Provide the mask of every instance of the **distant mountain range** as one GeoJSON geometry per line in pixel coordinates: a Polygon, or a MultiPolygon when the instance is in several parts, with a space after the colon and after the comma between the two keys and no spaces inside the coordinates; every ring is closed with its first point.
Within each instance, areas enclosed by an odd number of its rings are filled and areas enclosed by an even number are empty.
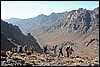
{"type": "Polygon", "coordinates": [[[47,38],[44,40],[47,41],[45,40],[52,41],[55,39],[53,38],[58,38],[58,39],[62,37],[62,36],[66,36],[70,34],[70,35],[74,33],[81,34],[90,34],[88,33],[95,31],[96,29],[98,33],[99,27],[99,7],[98,7],[93,10],[89,10],[81,8],[77,9],[79,10],[74,10],[67,12],[68,11],[61,13],[51,13],[49,16],[41,14],[34,18],[24,19],[12,18],[5,21],[10,22],[13,24],[14,24],[18,25],[23,32],[25,34],[29,33],[29,32],[33,34],[31,35],[33,35],[38,39],[40,40],[41,38],[43,41],[43,38],[47,38]],[[55,32],[57,36],[54,36],[55,32]]]}
{"type": "Polygon", "coordinates": [[[24,31],[24,33],[28,30],[30,30],[30,28],[35,27],[38,25],[39,25],[50,22],[54,22],[59,18],[60,18],[66,13],[64,12],[62,13],[51,13],[49,16],[45,15],[42,14],[37,16],[37,17],[26,19],[12,18],[5,20],[5,21],[13,24],[19,26],[22,31],[24,31]]]}

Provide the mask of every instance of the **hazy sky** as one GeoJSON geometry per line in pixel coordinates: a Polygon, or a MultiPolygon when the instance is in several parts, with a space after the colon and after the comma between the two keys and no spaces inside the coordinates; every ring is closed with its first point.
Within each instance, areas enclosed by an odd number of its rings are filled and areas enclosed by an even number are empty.
{"type": "Polygon", "coordinates": [[[31,18],[35,17],[40,14],[43,14],[48,15],[52,13],[53,12],[57,13],[62,12],[74,10],[78,10],[76,9],[81,8],[92,10],[97,7],[99,7],[99,1],[1,1],[1,19],[8,19],[12,17],[26,19],[27,18],[31,18]]]}

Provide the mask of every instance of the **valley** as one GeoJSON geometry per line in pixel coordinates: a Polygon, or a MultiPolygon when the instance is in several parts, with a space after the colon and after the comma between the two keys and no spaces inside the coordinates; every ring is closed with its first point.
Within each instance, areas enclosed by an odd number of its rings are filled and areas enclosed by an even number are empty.
{"type": "MultiPolygon", "coordinates": [[[[3,21],[1,19],[2,25],[1,31],[5,34],[5,36],[8,38],[14,39],[16,44],[22,44],[23,46],[26,45],[26,44],[32,46],[33,44],[35,48],[36,46],[36,52],[41,52],[43,48],[43,46],[47,45],[51,47],[49,48],[54,48],[52,47],[56,44],[58,44],[57,53],[59,53],[59,47],[61,47],[63,43],[64,43],[68,44],[64,46],[65,48],[69,45],[72,46],[75,52],[73,52],[72,56],[88,57],[90,60],[91,61],[97,60],[99,62],[99,29],[99,7],[96,8],[92,10],[89,10],[81,8],[80,8],[77,10],[73,10],[68,12],[56,13],[51,13],[51,14],[47,16],[42,14],[37,16],[37,17],[26,19],[11,18],[3,21]],[[3,24],[3,22],[10,22],[10,24],[7,23],[3,24]],[[73,45],[69,44],[71,43],[75,44],[73,45]],[[31,34],[28,36],[29,32],[31,34]],[[32,40],[31,38],[32,36],[32,40]],[[10,30],[12,31],[9,31],[10,30]],[[9,32],[6,32],[7,31],[9,32]]],[[[66,57],[66,52],[64,48],[63,47],[63,52],[66,57]]],[[[35,57],[42,56],[41,54],[40,54],[35,57]]],[[[42,63],[46,64],[44,62],[42,63]]],[[[46,61],[45,59],[43,60],[46,61]]],[[[81,63],[80,66],[82,65],[81,63]]],[[[84,63],[83,66],[85,65],[84,63]]],[[[3,49],[5,49],[4,47],[3,49]]],[[[44,54],[43,56],[45,56],[44,54]]]]}

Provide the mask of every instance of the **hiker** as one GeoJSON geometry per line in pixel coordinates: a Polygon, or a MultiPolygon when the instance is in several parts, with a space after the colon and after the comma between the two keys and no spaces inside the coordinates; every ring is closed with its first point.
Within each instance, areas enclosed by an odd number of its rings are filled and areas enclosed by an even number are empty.
{"type": "Polygon", "coordinates": [[[30,46],[30,49],[29,49],[31,53],[34,53],[34,46],[30,46]]]}
{"type": "Polygon", "coordinates": [[[12,46],[12,51],[14,54],[14,48],[12,46]]]}
{"type": "Polygon", "coordinates": [[[15,46],[13,49],[12,47],[12,52],[15,53],[17,52],[17,48],[15,46]]]}
{"type": "Polygon", "coordinates": [[[27,50],[27,46],[26,44],[23,48],[23,52],[27,52],[28,48],[27,50]]]}
{"type": "Polygon", "coordinates": [[[56,44],[57,45],[53,46],[54,50],[54,54],[56,54],[56,49],[58,45],[56,44]]]}
{"type": "Polygon", "coordinates": [[[71,56],[72,52],[74,52],[73,48],[71,46],[70,48],[69,53],[71,56]]]}
{"type": "Polygon", "coordinates": [[[19,53],[19,49],[21,49],[19,47],[21,46],[17,46],[17,53],[19,53]]]}
{"type": "Polygon", "coordinates": [[[67,57],[68,57],[72,54],[72,50],[74,53],[74,49],[73,51],[72,46],[71,48],[70,46],[66,48],[67,53],[67,57]]]}
{"type": "Polygon", "coordinates": [[[21,52],[22,54],[22,46],[20,45],[21,46],[17,46],[17,53],[21,52]]]}
{"type": "Polygon", "coordinates": [[[60,49],[59,47],[59,56],[57,57],[60,57],[60,53],[63,57],[62,47],[63,48],[62,46],[60,49]]]}
{"type": "Polygon", "coordinates": [[[19,48],[19,52],[23,53],[21,52],[23,52],[22,47],[21,45],[19,48]]]}
{"type": "Polygon", "coordinates": [[[69,51],[70,47],[69,45],[66,49],[67,53],[67,57],[69,57],[69,51]]]}
{"type": "Polygon", "coordinates": [[[62,47],[63,47],[67,44],[66,43],[67,42],[62,43],[62,47]]]}
{"type": "Polygon", "coordinates": [[[43,53],[46,53],[47,51],[47,45],[45,46],[43,46],[43,53]]]}

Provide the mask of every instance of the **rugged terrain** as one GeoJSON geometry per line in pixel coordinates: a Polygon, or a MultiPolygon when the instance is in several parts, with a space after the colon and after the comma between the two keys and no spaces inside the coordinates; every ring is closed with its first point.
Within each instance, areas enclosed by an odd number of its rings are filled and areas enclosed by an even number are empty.
{"type": "MultiPolygon", "coordinates": [[[[59,47],[61,47],[64,42],[68,43],[67,44],[63,49],[64,57],[59,58],[56,56],[53,56],[53,54],[47,54],[47,56],[44,54],[33,53],[34,56],[38,58],[33,58],[33,60],[31,61],[27,60],[29,65],[32,62],[33,67],[34,65],[37,66],[43,65],[46,66],[61,66],[59,65],[66,66],[87,66],[96,65],[94,64],[99,65],[99,7],[96,8],[92,10],[82,9],[84,8],[80,8],[77,10],[73,10],[68,12],[60,13],[63,14],[59,17],[57,17],[59,13],[53,13],[48,16],[44,15],[42,14],[36,17],[35,18],[30,18],[33,20],[30,20],[32,22],[29,22],[31,24],[29,25],[27,24],[28,22],[29,20],[27,19],[26,23],[26,25],[23,24],[23,22],[22,23],[23,26],[18,25],[24,33],[24,34],[31,33],[37,41],[41,47],[42,49],[43,45],[47,45],[52,48],[55,44],[58,44],[59,46],[57,49],[57,56],[58,54],[59,53],[58,51],[59,47]],[[68,45],[72,46],[75,52],[73,52],[72,58],[66,58],[66,53],[65,49],[68,45]],[[71,45],[71,43],[74,43],[74,45],[71,45]],[[39,58],[42,58],[42,60],[39,60],[39,58]],[[48,57],[49,59],[49,60],[47,59],[48,57]],[[37,20],[39,21],[34,21],[37,20]],[[32,19],[36,19],[34,20],[32,19]],[[48,17],[48,20],[47,18],[48,17]]],[[[26,56],[28,57],[27,54],[26,56]]],[[[21,21],[20,22],[17,23],[20,23],[21,21]]]]}
{"type": "MultiPolygon", "coordinates": [[[[82,36],[83,34],[82,38],[85,39],[90,36],[91,36],[91,32],[92,34],[94,30],[96,32],[93,34],[97,33],[97,38],[99,34],[98,32],[99,30],[99,7],[96,8],[92,10],[89,10],[81,8],[77,9],[79,10],[74,10],[67,12],[68,11],[61,13],[51,13],[49,16],[41,14],[34,18],[24,19],[23,21],[23,19],[13,18],[6,20],[7,21],[13,23],[11,24],[15,24],[18,25],[24,34],[31,33],[36,38],[38,42],[44,43],[54,41],[56,41],[56,39],[60,40],[60,39],[65,37],[68,36],[73,35],[74,32],[75,34],[74,39],[76,39],[76,37],[80,38],[81,40],[81,34],[82,36]],[[87,37],[85,36],[84,36],[86,33],[87,37]]],[[[65,40],[67,40],[66,37],[65,40]]],[[[72,37],[71,39],[73,40],[72,37]]]]}
{"type": "MultiPolygon", "coordinates": [[[[76,48],[75,50],[75,54],[74,52],[70,57],[71,58],[66,57],[66,53],[64,53],[64,56],[60,56],[59,58],[57,53],[56,55],[52,53],[54,52],[52,51],[47,51],[47,54],[39,53],[35,52],[30,55],[31,54],[23,53],[13,53],[13,54],[10,58],[8,57],[1,57],[1,66],[99,66],[99,55],[97,58],[97,55],[94,59],[94,57],[90,58],[87,56],[84,55],[86,54],[80,55],[79,56],[76,52],[76,48]]],[[[80,49],[80,46],[77,46],[73,45],[74,49],[75,47],[79,47],[80,49]]],[[[84,53],[84,50],[83,51],[84,53]]]]}
{"type": "Polygon", "coordinates": [[[11,48],[17,45],[22,45],[23,46],[27,45],[29,49],[30,46],[33,46],[38,49],[35,49],[36,52],[42,52],[42,50],[38,43],[37,43],[35,38],[29,33],[28,33],[26,37],[21,31],[18,26],[10,24],[9,24],[6,22],[1,20],[1,50],[10,50],[11,52],[11,48]]]}

